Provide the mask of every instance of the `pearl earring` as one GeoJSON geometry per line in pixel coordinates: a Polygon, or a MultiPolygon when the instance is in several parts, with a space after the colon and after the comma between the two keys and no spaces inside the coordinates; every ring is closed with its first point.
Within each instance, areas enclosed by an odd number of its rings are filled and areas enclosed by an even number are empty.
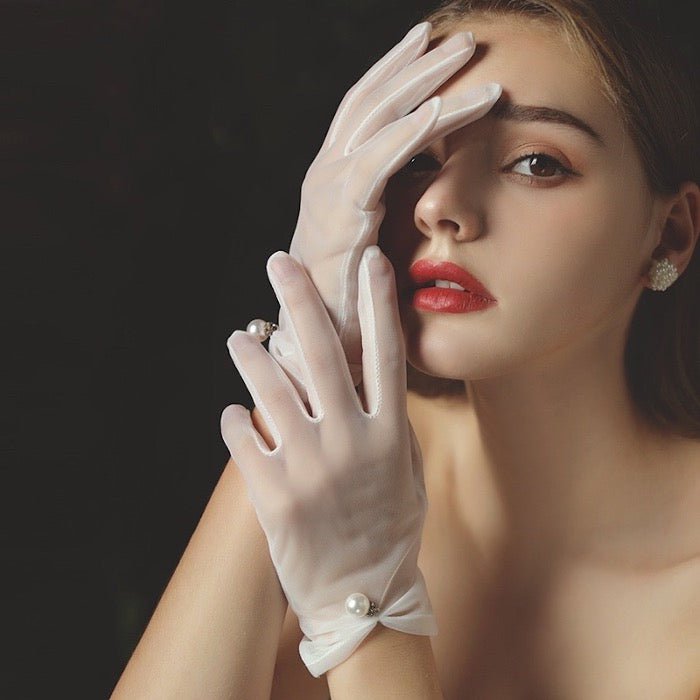
{"type": "Polygon", "coordinates": [[[650,282],[650,288],[655,291],[665,291],[672,285],[679,276],[678,269],[666,258],[659,260],[653,259],[648,274],[650,282]]]}

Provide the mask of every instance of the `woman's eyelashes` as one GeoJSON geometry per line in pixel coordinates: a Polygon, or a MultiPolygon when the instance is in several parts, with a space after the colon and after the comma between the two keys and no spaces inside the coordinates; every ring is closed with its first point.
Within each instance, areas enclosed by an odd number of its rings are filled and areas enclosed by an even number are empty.
{"type": "Polygon", "coordinates": [[[412,157],[404,167],[399,170],[397,174],[410,176],[425,172],[427,170],[434,171],[438,171],[441,169],[442,165],[435,156],[428,152],[423,152],[412,157]],[[427,167],[419,167],[421,163],[427,167]]]}
{"type": "Polygon", "coordinates": [[[529,182],[533,184],[549,184],[542,181],[554,181],[559,182],[571,176],[576,176],[579,174],[565,166],[557,159],[545,153],[537,152],[532,152],[519,157],[505,168],[503,172],[511,172],[516,175],[523,177],[529,182]],[[514,168],[523,163],[530,172],[519,172],[514,168]]]}
{"type": "MultiPolygon", "coordinates": [[[[546,185],[560,182],[572,176],[579,176],[577,172],[563,165],[559,160],[552,156],[542,152],[535,151],[522,155],[500,171],[505,173],[510,172],[532,185],[546,185]]],[[[443,167],[436,156],[427,151],[414,156],[397,174],[410,177],[418,177],[426,172],[437,172],[443,167]]]]}

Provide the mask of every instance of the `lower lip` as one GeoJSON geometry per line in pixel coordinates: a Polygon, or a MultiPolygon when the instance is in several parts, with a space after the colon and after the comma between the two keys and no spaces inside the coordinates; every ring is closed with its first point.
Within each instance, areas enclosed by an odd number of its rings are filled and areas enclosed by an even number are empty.
{"type": "Polygon", "coordinates": [[[494,305],[496,301],[469,292],[443,287],[428,287],[414,290],[411,305],[416,309],[428,311],[450,313],[464,313],[482,310],[494,305]]]}

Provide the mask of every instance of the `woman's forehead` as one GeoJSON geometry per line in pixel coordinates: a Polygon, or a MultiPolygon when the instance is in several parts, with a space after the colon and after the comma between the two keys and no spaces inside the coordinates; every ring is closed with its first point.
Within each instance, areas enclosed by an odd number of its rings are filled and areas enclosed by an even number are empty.
{"type": "Polygon", "coordinates": [[[513,104],[533,106],[551,107],[573,115],[587,125],[605,141],[614,142],[621,136],[622,121],[602,90],[600,77],[592,61],[572,48],[560,28],[552,22],[506,17],[468,20],[450,29],[447,36],[459,31],[468,30],[473,32],[477,45],[474,56],[433,94],[445,97],[454,96],[487,82],[497,82],[503,87],[503,100],[513,104]]]}

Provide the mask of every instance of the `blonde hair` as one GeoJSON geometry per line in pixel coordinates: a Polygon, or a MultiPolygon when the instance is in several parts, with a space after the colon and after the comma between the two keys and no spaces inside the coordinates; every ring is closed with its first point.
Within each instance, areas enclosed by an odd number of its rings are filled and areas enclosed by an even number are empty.
{"type": "MultiPolygon", "coordinates": [[[[660,28],[657,16],[643,0],[448,0],[422,18],[433,23],[433,43],[469,18],[505,15],[546,22],[559,27],[569,44],[585,62],[591,62],[599,78],[602,92],[620,115],[627,130],[638,149],[651,192],[662,194],[676,193],[684,181],[700,182],[700,112],[696,61],[689,54],[690,46],[660,28]]],[[[652,423],[685,437],[700,438],[700,254],[696,252],[681,277],[664,293],[644,289],[631,320],[625,354],[625,370],[629,391],[639,409],[652,423]]],[[[463,381],[431,377],[408,365],[408,388],[426,396],[453,396],[466,394],[463,381]]]]}

